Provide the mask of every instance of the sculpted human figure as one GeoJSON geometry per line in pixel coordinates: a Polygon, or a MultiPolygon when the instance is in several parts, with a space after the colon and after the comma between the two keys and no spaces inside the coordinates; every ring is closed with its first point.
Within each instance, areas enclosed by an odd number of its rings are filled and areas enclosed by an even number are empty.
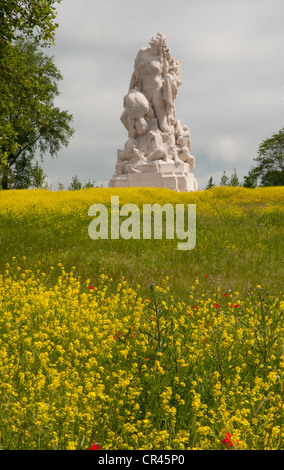
{"type": "Polygon", "coordinates": [[[176,161],[176,162],[181,161],[178,157],[177,151],[174,140],[173,135],[165,132],[161,132],[157,127],[151,129],[148,133],[149,137],[149,144],[150,150],[146,157],[147,161],[159,160],[163,160],[167,162],[176,161]]]}
{"type": "Polygon", "coordinates": [[[146,163],[146,159],[144,156],[143,152],[140,151],[137,145],[137,141],[134,138],[130,137],[127,141],[124,146],[124,150],[118,150],[117,155],[116,174],[123,174],[129,172],[139,172],[136,168],[137,163],[146,163]]]}
{"type": "Polygon", "coordinates": [[[176,62],[171,57],[170,64],[168,73],[164,76],[163,93],[163,97],[166,103],[166,110],[168,118],[168,121],[170,125],[174,124],[175,118],[175,112],[174,101],[178,95],[178,86],[182,85],[181,79],[180,62],[176,62]]]}
{"type": "Polygon", "coordinates": [[[190,139],[190,133],[189,129],[186,125],[182,125],[180,120],[177,120],[174,125],[175,129],[175,136],[178,153],[180,160],[190,165],[190,170],[193,170],[195,166],[195,158],[190,153],[191,142],[190,139]]]}
{"type": "Polygon", "coordinates": [[[129,136],[135,138],[137,131],[137,122],[146,116],[153,117],[153,111],[147,99],[144,94],[139,91],[135,89],[131,89],[128,93],[124,98],[123,103],[125,109],[120,118],[123,124],[129,132],[129,136]]]}
{"type": "Polygon", "coordinates": [[[149,41],[150,48],[141,48],[136,57],[134,67],[134,71],[130,83],[129,90],[136,88],[142,92],[148,100],[152,107],[157,118],[160,130],[164,132],[170,130],[167,111],[167,105],[165,98],[163,86],[164,84],[164,78],[169,72],[169,61],[171,57],[170,54],[166,38],[160,33],[159,33],[149,41]]]}

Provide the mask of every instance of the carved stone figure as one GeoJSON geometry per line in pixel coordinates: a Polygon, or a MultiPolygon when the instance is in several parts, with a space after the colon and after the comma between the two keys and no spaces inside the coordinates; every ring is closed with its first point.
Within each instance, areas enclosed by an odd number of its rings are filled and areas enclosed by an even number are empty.
{"type": "Polygon", "coordinates": [[[124,97],[123,102],[124,110],[121,116],[121,121],[128,132],[128,138],[123,150],[118,150],[117,155],[116,173],[109,183],[109,187],[124,186],[147,186],[154,185],[163,186],[168,184],[170,174],[172,174],[172,181],[170,186],[174,186],[174,178],[177,186],[172,189],[183,190],[197,190],[197,183],[190,171],[195,167],[195,159],[190,153],[190,133],[188,127],[181,124],[180,120],[176,121],[174,101],[178,95],[178,88],[181,84],[181,70],[179,61],[175,61],[171,55],[166,38],[162,33],[158,33],[151,40],[148,47],[140,48],[134,62],[134,70],[130,81],[128,93],[124,97]],[[149,176],[149,173],[161,173],[161,175],[153,175],[149,176]],[[146,177],[150,181],[147,185],[146,177]]]}

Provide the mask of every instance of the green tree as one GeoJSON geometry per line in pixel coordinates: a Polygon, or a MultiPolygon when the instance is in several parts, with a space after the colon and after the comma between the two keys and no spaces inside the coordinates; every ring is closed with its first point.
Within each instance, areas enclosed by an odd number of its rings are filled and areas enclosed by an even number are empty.
{"type": "MultiPolygon", "coordinates": [[[[7,165],[8,157],[16,152],[19,146],[18,138],[18,131],[13,126],[8,116],[14,115],[19,109],[19,105],[13,97],[19,97],[22,91],[22,97],[28,94],[33,97],[32,90],[36,87],[37,76],[32,80],[31,74],[27,75],[27,67],[23,62],[19,50],[15,45],[15,41],[20,37],[23,39],[29,39],[36,43],[41,47],[50,46],[54,41],[55,31],[58,26],[55,22],[56,14],[56,5],[62,1],[60,0],[13,0],[1,0],[0,5],[0,114],[0,172],[6,176],[7,181],[9,177],[9,165],[7,165]]],[[[30,107],[32,110],[33,104],[32,99],[30,107]]]]}
{"type": "Polygon", "coordinates": [[[63,183],[59,182],[58,183],[58,191],[61,191],[65,189],[65,187],[63,183]]]}
{"type": "Polygon", "coordinates": [[[12,169],[9,167],[5,174],[6,180],[4,184],[7,187],[15,189],[28,189],[32,184],[32,157],[28,155],[23,154],[22,157],[15,161],[15,163],[12,169]]]}
{"type": "Polygon", "coordinates": [[[69,185],[68,190],[78,190],[82,189],[82,184],[79,180],[77,173],[75,176],[73,176],[70,186],[69,185]]]}
{"type": "Polygon", "coordinates": [[[270,170],[263,175],[260,182],[260,186],[284,186],[284,171],[270,170]]]}
{"type": "Polygon", "coordinates": [[[32,169],[31,161],[38,151],[42,160],[47,151],[53,158],[63,146],[67,146],[74,131],[70,126],[73,116],[66,111],[62,111],[54,105],[54,99],[59,94],[57,81],[62,80],[62,76],[54,64],[52,59],[43,53],[35,42],[18,39],[9,49],[8,54],[11,60],[11,68],[6,69],[3,73],[7,99],[0,99],[0,137],[1,135],[1,124],[5,135],[0,141],[0,156],[2,156],[2,170],[0,166],[0,173],[3,189],[8,189],[9,175],[15,164],[21,160],[21,167],[27,162],[26,172],[32,169]]]}
{"type": "Polygon", "coordinates": [[[232,175],[231,176],[230,180],[228,184],[230,185],[228,186],[233,186],[235,187],[240,186],[240,183],[237,175],[236,168],[234,168],[234,171],[232,175]]]}
{"type": "Polygon", "coordinates": [[[94,179],[92,182],[89,178],[88,181],[84,181],[84,186],[82,187],[87,188],[95,188],[95,183],[94,179]]]}
{"type": "Polygon", "coordinates": [[[8,176],[8,184],[10,188],[17,189],[27,189],[31,187],[35,188],[39,188],[48,189],[48,185],[46,181],[47,176],[44,171],[39,165],[37,160],[34,166],[32,163],[32,156],[24,156],[18,160],[17,160],[13,168],[13,171],[11,170],[8,176]]]}
{"type": "Polygon", "coordinates": [[[250,169],[248,173],[248,175],[244,176],[243,186],[247,188],[253,188],[257,187],[257,178],[254,174],[253,169],[250,169]]]}
{"type": "Polygon", "coordinates": [[[39,188],[48,189],[48,185],[46,181],[47,176],[44,172],[44,171],[39,165],[38,160],[32,169],[31,174],[31,183],[32,187],[37,188],[39,188]]]}
{"type": "Polygon", "coordinates": [[[214,186],[213,180],[212,176],[211,176],[205,189],[209,189],[214,186]]]}
{"type": "Polygon", "coordinates": [[[220,181],[220,186],[228,186],[229,182],[229,177],[227,176],[225,171],[224,171],[220,181]]]}
{"type": "Polygon", "coordinates": [[[258,163],[251,171],[255,178],[261,178],[260,182],[260,186],[275,186],[284,185],[284,127],[279,132],[273,135],[269,138],[263,141],[259,147],[258,152],[258,156],[253,160],[258,163]]]}

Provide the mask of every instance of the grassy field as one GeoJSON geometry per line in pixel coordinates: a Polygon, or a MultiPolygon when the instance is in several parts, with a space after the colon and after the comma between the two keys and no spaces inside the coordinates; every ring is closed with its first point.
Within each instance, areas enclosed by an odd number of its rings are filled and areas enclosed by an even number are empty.
{"type": "Polygon", "coordinates": [[[0,239],[1,272],[14,255],[23,266],[34,269],[38,266],[46,272],[50,273],[50,266],[54,267],[54,271],[49,277],[51,284],[55,280],[58,273],[57,265],[60,261],[68,271],[74,265],[75,272],[81,275],[83,280],[89,278],[94,282],[99,272],[104,272],[119,282],[121,274],[131,283],[138,282],[146,291],[151,283],[158,284],[165,276],[169,276],[170,282],[177,293],[187,295],[187,291],[195,279],[204,280],[205,274],[209,275],[205,283],[210,288],[235,289],[245,294],[254,286],[260,284],[271,292],[278,294],[284,277],[283,264],[283,210],[284,188],[261,188],[254,190],[239,188],[219,188],[195,193],[179,194],[168,190],[150,189],[109,189],[99,188],[70,192],[52,192],[40,190],[14,191],[0,193],[0,216],[1,220],[0,239]],[[196,246],[194,250],[184,251],[177,250],[177,240],[92,240],[88,235],[88,227],[92,219],[88,214],[89,207],[95,203],[103,203],[110,207],[111,195],[118,195],[121,204],[134,203],[141,207],[145,203],[197,204],[197,225],[196,246]],[[26,257],[23,265],[22,256],[26,257]]]}
{"type": "Polygon", "coordinates": [[[17,190],[0,192],[0,446],[5,449],[87,449],[93,441],[105,449],[283,449],[283,307],[283,215],[284,187],[248,189],[227,187],[187,194],[151,188],[108,189],[101,188],[72,191],[17,190]],[[101,203],[110,208],[111,195],[119,196],[120,204],[133,203],[142,208],[142,204],[196,204],[197,220],[196,246],[193,250],[181,251],[177,249],[177,239],[147,240],[92,240],[87,233],[91,219],[87,212],[92,204],[101,203]]]}

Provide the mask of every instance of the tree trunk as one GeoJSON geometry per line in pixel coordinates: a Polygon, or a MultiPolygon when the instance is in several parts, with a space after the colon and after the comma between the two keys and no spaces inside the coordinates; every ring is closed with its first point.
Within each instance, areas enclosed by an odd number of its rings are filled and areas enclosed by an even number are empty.
{"type": "Polygon", "coordinates": [[[9,166],[5,166],[3,170],[1,185],[3,190],[9,189],[8,186],[8,180],[9,170],[10,170],[9,166]]]}

